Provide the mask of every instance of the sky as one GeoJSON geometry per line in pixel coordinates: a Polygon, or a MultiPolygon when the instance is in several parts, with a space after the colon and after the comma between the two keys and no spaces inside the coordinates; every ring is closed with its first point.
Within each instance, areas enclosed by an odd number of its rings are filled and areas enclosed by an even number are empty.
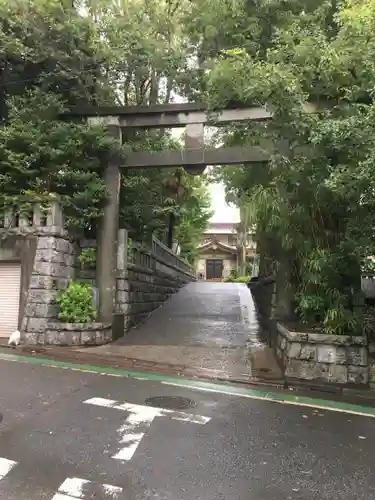
{"type": "Polygon", "coordinates": [[[211,197],[211,204],[212,208],[215,212],[211,219],[211,222],[236,223],[240,221],[239,213],[239,209],[233,206],[229,206],[225,201],[225,189],[223,184],[219,183],[211,184],[209,188],[211,197]]]}
{"type": "MultiPolygon", "coordinates": [[[[211,219],[211,222],[233,223],[234,224],[240,222],[240,218],[239,209],[236,207],[228,205],[225,200],[225,189],[224,184],[220,183],[213,183],[209,185],[209,190],[211,198],[211,209],[215,212],[211,219]]],[[[183,141],[183,130],[174,128],[172,131],[172,136],[183,141]]],[[[179,100],[181,99],[177,99],[178,102],[183,102],[179,100]]],[[[221,168],[219,166],[214,168],[221,168]]]]}

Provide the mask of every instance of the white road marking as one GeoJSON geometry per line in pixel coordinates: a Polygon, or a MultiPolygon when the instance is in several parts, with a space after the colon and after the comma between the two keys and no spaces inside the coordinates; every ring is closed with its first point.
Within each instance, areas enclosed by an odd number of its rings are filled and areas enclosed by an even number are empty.
{"type": "MultiPolygon", "coordinates": [[[[234,397],[238,397],[250,399],[267,401],[268,402],[295,406],[300,407],[304,407],[336,412],[340,413],[344,413],[373,418],[375,418],[375,414],[362,412],[359,410],[354,410],[343,408],[339,408],[331,406],[325,406],[312,403],[308,403],[304,401],[298,401],[298,395],[294,400],[273,399],[271,395],[263,395],[238,393],[219,389],[209,388],[198,386],[188,385],[165,381],[161,381],[160,384],[192,390],[222,394],[234,397]]],[[[282,398],[282,393],[279,397],[282,398]]]]}
{"type": "Polygon", "coordinates": [[[117,401],[103,398],[92,398],[84,401],[84,404],[88,404],[98,406],[112,408],[133,413],[138,413],[146,415],[153,413],[157,416],[166,416],[174,420],[187,421],[185,422],[195,423],[203,425],[209,422],[212,419],[209,417],[172,410],[133,404],[129,403],[117,404],[117,401]]]}
{"type": "Polygon", "coordinates": [[[103,500],[119,500],[119,495],[123,490],[123,488],[107,484],[97,485],[91,481],[73,477],[65,480],[59,488],[57,493],[54,496],[52,500],[75,500],[79,499],[83,500],[86,498],[92,498],[93,488],[100,489],[101,491],[100,498],[103,500]]]}
{"type": "Polygon", "coordinates": [[[85,485],[89,485],[90,481],[78,478],[67,478],[62,484],[59,488],[58,492],[68,495],[68,498],[83,498],[85,485]]]}
{"type": "Polygon", "coordinates": [[[0,458],[0,480],[1,480],[6,477],[9,472],[13,469],[16,464],[17,466],[17,462],[4,458],[0,458]]]}
{"type": "Polygon", "coordinates": [[[110,458],[129,461],[132,458],[144,436],[147,431],[156,417],[165,416],[174,420],[188,422],[204,425],[212,419],[208,417],[171,410],[146,406],[127,403],[119,404],[117,401],[103,398],[90,398],[83,403],[103,407],[112,408],[130,413],[122,426],[117,430],[121,437],[119,442],[122,446],[118,452],[110,458]]]}
{"type": "Polygon", "coordinates": [[[94,397],[83,402],[86,404],[90,404],[98,406],[107,407],[111,408],[112,407],[116,406],[117,402],[118,401],[102,398],[94,397]]]}
{"type": "Polygon", "coordinates": [[[127,418],[124,424],[116,431],[121,435],[120,442],[122,448],[116,454],[112,456],[113,459],[124,460],[130,460],[133,456],[146,432],[159,412],[152,411],[152,409],[145,407],[143,411],[132,412],[127,418]]]}

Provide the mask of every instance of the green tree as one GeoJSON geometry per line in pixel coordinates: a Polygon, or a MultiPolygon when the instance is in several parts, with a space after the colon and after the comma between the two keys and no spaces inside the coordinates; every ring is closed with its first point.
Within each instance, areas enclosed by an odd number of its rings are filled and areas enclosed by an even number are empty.
{"type": "MultiPolygon", "coordinates": [[[[170,131],[130,131],[125,134],[123,148],[107,138],[104,130],[99,127],[89,127],[82,121],[62,121],[60,113],[71,106],[105,104],[146,105],[170,101],[186,65],[188,41],[182,30],[181,15],[185,4],[171,1],[159,2],[132,1],[120,2],[87,0],[74,2],[57,0],[16,0],[10,3],[0,0],[1,47],[0,60],[0,112],[3,124],[0,130],[0,175],[1,201],[9,205],[17,205],[30,198],[44,200],[51,192],[61,195],[69,225],[86,231],[95,236],[96,225],[106,193],[101,178],[101,171],[110,156],[116,155],[120,162],[128,150],[158,150],[180,148],[179,143],[172,138],[170,131]]],[[[121,223],[133,227],[138,238],[145,239],[155,230],[163,239],[169,227],[174,226],[176,232],[181,221],[188,225],[187,207],[202,182],[196,179],[196,185],[183,173],[184,190],[182,194],[171,191],[171,184],[176,176],[177,169],[143,169],[123,172],[120,209],[121,223]]],[[[207,199],[200,200],[204,213],[207,199]]]]}
{"type": "Polygon", "coordinates": [[[327,332],[338,333],[350,332],[361,328],[356,306],[360,293],[360,263],[373,249],[374,238],[373,199],[373,171],[374,165],[372,84],[374,73],[371,23],[374,15],[374,2],[347,2],[338,5],[323,2],[308,10],[301,4],[299,13],[285,10],[285,17],[281,16],[270,46],[254,55],[244,42],[238,45],[238,50],[230,50],[207,62],[210,69],[206,74],[206,89],[212,106],[222,106],[231,101],[266,106],[274,112],[273,120],[266,125],[259,123],[225,129],[224,140],[228,143],[248,143],[264,145],[270,152],[270,165],[261,168],[257,165],[247,166],[235,173],[229,167],[222,172],[229,190],[240,196],[243,192],[250,199],[256,212],[258,243],[270,262],[276,262],[279,272],[291,285],[290,305],[304,321],[322,323],[327,332]],[[331,103],[327,109],[313,115],[304,113],[304,106],[310,101],[323,98],[331,103]]]}

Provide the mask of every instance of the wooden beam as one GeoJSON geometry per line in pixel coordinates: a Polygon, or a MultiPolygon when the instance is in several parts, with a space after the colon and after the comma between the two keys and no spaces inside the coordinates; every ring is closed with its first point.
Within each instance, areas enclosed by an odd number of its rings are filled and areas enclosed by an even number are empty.
{"type": "Polygon", "coordinates": [[[155,152],[135,152],[131,153],[127,156],[126,163],[121,166],[121,168],[139,168],[170,167],[182,166],[184,167],[204,165],[222,165],[252,163],[263,163],[268,161],[269,155],[259,148],[253,147],[229,147],[227,148],[216,148],[201,150],[186,150],[155,152]]]}

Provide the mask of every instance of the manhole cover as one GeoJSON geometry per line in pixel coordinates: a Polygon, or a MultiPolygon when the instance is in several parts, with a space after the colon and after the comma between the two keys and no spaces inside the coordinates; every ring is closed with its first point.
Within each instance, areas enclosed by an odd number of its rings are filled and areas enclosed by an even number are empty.
{"type": "Polygon", "coordinates": [[[187,398],[176,396],[160,396],[158,397],[153,397],[146,399],[145,404],[149,406],[173,410],[179,410],[196,407],[195,401],[187,398]]]}

